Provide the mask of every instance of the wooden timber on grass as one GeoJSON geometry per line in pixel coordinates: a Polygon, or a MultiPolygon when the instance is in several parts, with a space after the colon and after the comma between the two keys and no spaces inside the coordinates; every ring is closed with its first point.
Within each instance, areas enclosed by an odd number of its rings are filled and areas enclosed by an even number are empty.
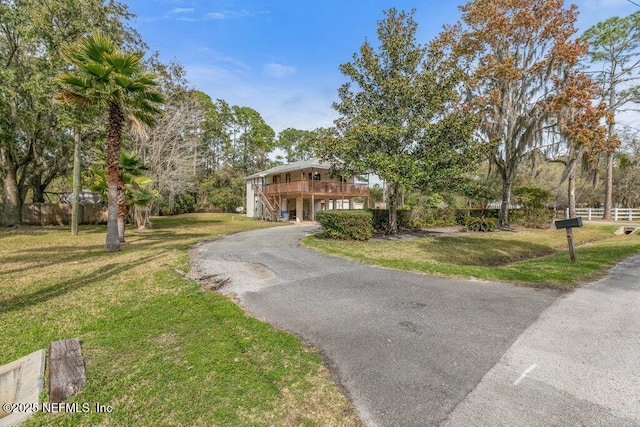
{"type": "Polygon", "coordinates": [[[78,338],[53,341],[50,346],[49,359],[49,401],[53,403],[57,403],[65,401],[79,391],[83,389],[86,383],[86,377],[80,342],[78,338]]]}

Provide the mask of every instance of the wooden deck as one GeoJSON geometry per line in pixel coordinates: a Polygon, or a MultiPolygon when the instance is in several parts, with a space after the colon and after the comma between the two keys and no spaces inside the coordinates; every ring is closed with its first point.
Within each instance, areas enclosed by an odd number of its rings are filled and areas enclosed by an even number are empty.
{"type": "Polygon", "coordinates": [[[313,196],[333,198],[360,197],[369,197],[369,189],[368,184],[358,184],[333,182],[311,181],[306,180],[304,181],[294,181],[286,183],[267,184],[263,193],[268,196],[313,196]]]}

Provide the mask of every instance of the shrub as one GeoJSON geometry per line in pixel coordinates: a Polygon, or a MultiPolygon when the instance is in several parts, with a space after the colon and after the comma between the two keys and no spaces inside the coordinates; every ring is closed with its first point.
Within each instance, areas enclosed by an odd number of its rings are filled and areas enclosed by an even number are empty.
{"type": "Polygon", "coordinates": [[[510,211],[510,218],[512,223],[528,228],[539,228],[544,229],[549,228],[555,216],[553,209],[543,208],[539,208],[535,209],[526,210],[520,209],[510,211]]]}
{"type": "Polygon", "coordinates": [[[416,228],[422,228],[440,226],[449,226],[456,225],[456,209],[448,207],[442,208],[436,208],[420,207],[420,206],[412,209],[409,214],[409,226],[416,228]]]}
{"type": "Polygon", "coordinates": [[[494,231],[497,227],[498,222],[496,218],[484,216],[474,217],[476,216],[470,216],[466,218],[465,224],[468,230],[471,231],[487,232],[494,231]]]}
{"type": "Polygon", "coordinates": [[[373,236],[373,217],[370,211],[360,210],[328,210],[315,213],[316,220],[325,228],[323,235],[330,238],[341,239],[367,240],[373,236]]]}
{"type": "Polygon", "coordinates": [[[183,194],[178,194],[172,197],[167,197],[160,200],[159,205],[159,215],[174,215],[196,212],[196,195],[189,193],[181,193],[183,194]]]}
{"type": "Polygon", "coordinates": [[[455,224],[465,226],[468,218],[478,218],[482,217],[498,219],[499,215],[499,209],[457,209],[455,212],[455,224]]]}
{"type": "Polygon", "coordinates": [[[528,228],[548,228],[554,216],[554,212],[546,207],[546,205],[551,197],[550,192],[534,185],[519,187],[513,190],[514,202],[518,204],[523,208],[514,211],[511,215],[511,222],[515,223],[528,228]]]}
{"type": "MultiPolygon", "coordinates": [[[[389,230],[389,209],[374,209],[372,210],[366,210],[372,214],[372,222],[373,228],[376,232],[383,233],[387,233],[389,230]]],[[[397,215],[398,227],[403,228],[407,228],[411,227],[410,219],[411,211],[405,210],[398,210],[397,215]]]]}

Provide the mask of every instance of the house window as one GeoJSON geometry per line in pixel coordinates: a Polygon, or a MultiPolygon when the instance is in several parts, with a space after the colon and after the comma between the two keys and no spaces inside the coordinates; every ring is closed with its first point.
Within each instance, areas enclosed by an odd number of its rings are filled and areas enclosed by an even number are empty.
{"type": "Polygon", "coordinates": [[[319,173],[315,173],[313,176],[313,180],[315,180],[320,181],[321,179],[321,174],[319,173]]]}

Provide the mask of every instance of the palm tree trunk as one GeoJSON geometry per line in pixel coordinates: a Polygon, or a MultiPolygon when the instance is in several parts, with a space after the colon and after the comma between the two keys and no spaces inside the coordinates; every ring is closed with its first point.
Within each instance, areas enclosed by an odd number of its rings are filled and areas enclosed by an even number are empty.
{"type": "Polygon", "coordinates": [[[108,123],[108,127],[106,143],[107,165],[107,203],[108,207],[107,212],[107,233],[105,246],[106,252],[120,251],[120,243],[117,220],[118,215],[117,206],[119,174],[119,165],[120,149],[124,120],[124,116],[120,105],[116,102],[111,102],[109,110],[108,123]]]}
{"type": "Polygon", "coordinates": [[[128,213],[124,189],[124,183],[120,174],[118,185],[117,207],[118,215],[118,235],[120,242],[125,242],[125,229],[128,213]]]}

